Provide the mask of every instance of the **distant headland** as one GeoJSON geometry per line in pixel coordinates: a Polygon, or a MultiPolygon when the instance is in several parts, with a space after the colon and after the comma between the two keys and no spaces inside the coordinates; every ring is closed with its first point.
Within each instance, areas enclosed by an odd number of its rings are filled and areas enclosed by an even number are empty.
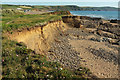
{"type": "Polygon", "coordinates": [[[76,5],[69,5],[59,6],[61,5],[57,6],[42,6],[34,5],[36,6],[28,5],[14,5],[4,4],[2,5],[4,10],[5,8],[9,9],[7,8],[12,9],[31,9],[29,10],[34,9],[43,10],[56,11],[118,11],[118,8],[114,7],[80,7],[76,5]],[[24,7],[23,8],[23,6],[24,6],[24,7]]]}

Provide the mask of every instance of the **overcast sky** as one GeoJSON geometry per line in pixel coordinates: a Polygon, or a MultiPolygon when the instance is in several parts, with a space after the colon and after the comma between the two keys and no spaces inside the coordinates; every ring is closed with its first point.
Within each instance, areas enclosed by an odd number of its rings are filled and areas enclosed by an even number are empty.
{"type": "Polygon", "coordinates": [[[120,0],[3,0],[0,2],[119,2],[120,0]]]}

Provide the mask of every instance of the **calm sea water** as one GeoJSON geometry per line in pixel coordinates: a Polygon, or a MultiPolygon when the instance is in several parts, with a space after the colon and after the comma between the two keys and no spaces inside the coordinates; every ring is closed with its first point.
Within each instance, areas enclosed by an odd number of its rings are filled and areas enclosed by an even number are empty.
{"type": "MultiPolygon", "coordinates": [[[[105,6],[118,7],[118,3],[116,2],[2,2],[2,4],[6,4],[21,5],[38,5],[49,6],[64,5],[75,5],[85,7],[83,6],[96,7],[104,7],[105,6]]],[[[100,17],[106,19],[118,19],[118,11],[72,11],[70,12],[74,15],[86,16],[95,17],[100,17]]]]}
{"type": "Polygon", "coordinates": [[[118,18],[120,15],[118,17],[118,11],[71,11],[70,10],[71,14],[75,15],[84,16],[97,17],[102,18],[107,20],[110,19],[120,19],[120,18],[118,18]]]}

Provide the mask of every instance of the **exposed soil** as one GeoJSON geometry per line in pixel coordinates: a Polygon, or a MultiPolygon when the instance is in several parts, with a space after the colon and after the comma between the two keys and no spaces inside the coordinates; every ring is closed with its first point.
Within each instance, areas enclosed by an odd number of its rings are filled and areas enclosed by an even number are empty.
{"type": "MultiPolygon", "coordinates": [[[[88,21],[84,22],[85,20],[77,20],[70,18],[66,19],[64,19],[63,22],[61,21],[50,23],[46,25],[43,28],[39,27],[34,28],[36,29],[30,30],[17,32],[17,34],[14,32],[13,34],[9,34],[10,39],[25,43],[27,46],[29,48],[33,50],[37,53],[47,53],[45,54],[51,62],[52,61],[53,61],[61,63],[63,66],[68,68],[73,69],[71,70],[77,69],[81,66],[86,67],[96,76],[99,78],[118,78],[118,53],[120,42],[118,42],[119,40],[119,28],[120,26],[113,26],[109,24],[104,24],[100,22],[104,27],[101,27],[100,28],[96,25],[99,25],[97,21],[92,18],[89,18],[93,20],[87,20],[88,21]],[[65,23],[62,23],[66,21],[69,21],[65,23]],[[101,28],[103,28],[98,30],[96,29],[101,28]],[[112,28],[116,28],[114,29],[112,31],[112,28]],[[70,21],[71,19],[71,23],[70,21]]],[[[83,18],[85,17],[80,17],[83,18]]]]}
{"type": "Polygon", "coordinates": [[[54,43],[52,43],[52,46],[50,50],[49,51],[47,57],[48,55],[49,60],[56,61],[60,63],[66,67],[68,67],[72,69],[76,69],[80,67],[81,65],[90,69],[91,72],[99,78],[118,78],[118,50],[119,46],[117,45],[113,45],[107,42],[101,41],[101,36],[91,33],[86,32],[85,30],[81,30],[80,28],[71,28],[69,29],[63,33],[60,33],[60,36],[57,37],[54,43]]]}

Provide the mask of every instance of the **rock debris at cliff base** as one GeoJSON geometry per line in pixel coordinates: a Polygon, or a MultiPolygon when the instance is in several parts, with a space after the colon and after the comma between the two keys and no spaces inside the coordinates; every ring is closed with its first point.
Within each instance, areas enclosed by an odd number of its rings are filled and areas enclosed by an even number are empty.
{"type": "Polygon", "coordinates": [[[101,36],[93,34],[95,33],[84,32],[86,31],[79,29],[81,28],[72,28],[65,31],[63,35],[61,32],[61,36],[56,37],[57,40],[59,40],[59,42],[55,42],[50,45],[52,45],[50,50],[49,51],[47,57],[48,55],[49,60],[61,63],[64,67],[69,67],[71,69],[76,69],[80,67],[81,65],[90,69],[90,72],[91,70],[93,74],[100,78],[114,78],[118,77],[118,48],[120,48],[116,45],[113,45],[106,41],[100,42],[101,36]],[[92,38],[96,38],[98,40],[93,40],[92,38]]]}

